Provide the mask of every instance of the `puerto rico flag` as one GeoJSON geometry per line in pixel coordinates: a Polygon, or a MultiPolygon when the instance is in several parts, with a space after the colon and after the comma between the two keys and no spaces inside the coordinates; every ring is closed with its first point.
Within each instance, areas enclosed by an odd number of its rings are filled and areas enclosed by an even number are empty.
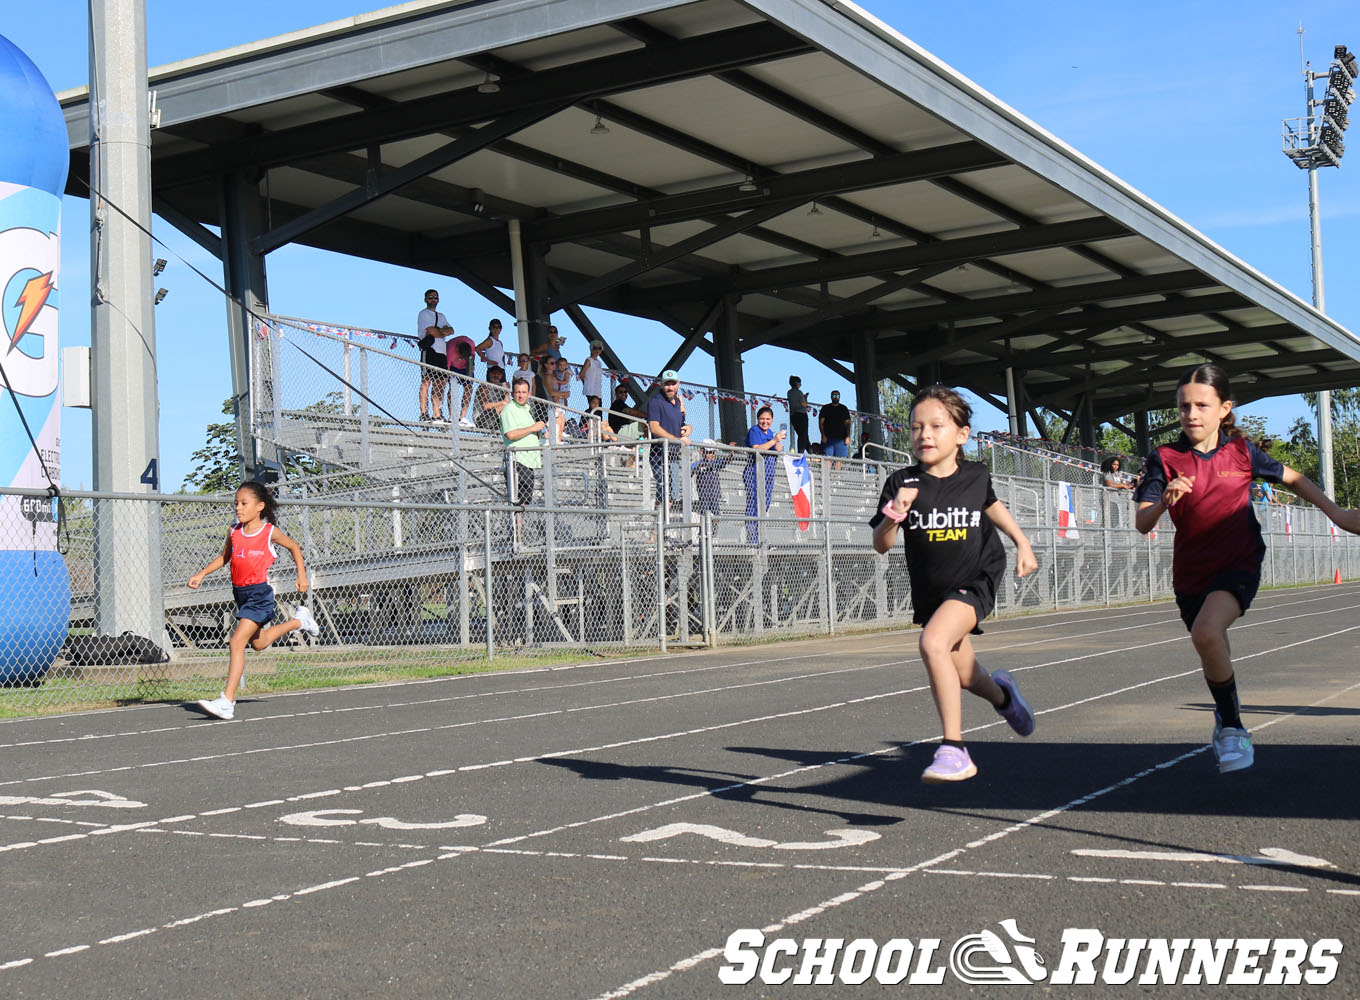
{"type": "Polygon", "coordinates": [[[794,511],[799,520],[799,531],[807,531],[812,511],[813,483],[806,455],[800,454],[796,456],[786,455],[783,459],[794,511]]]}
{"type": "Polygon", "coordinates": [[[1079,533],[1075,526],[1074,505],[1074,498],[1071,484],[1061,482],[1057,485],[1058,511],[1058,538],[1075,539],[1079,538],[1079,533]]]}

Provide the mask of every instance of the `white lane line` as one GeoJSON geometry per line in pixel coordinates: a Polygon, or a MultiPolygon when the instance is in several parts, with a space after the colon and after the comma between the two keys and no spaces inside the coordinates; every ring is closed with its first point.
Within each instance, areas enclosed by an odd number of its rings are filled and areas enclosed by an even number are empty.
{"type": "MultiPolygon", "coordinates": [[[[996,842],[1015,833],[1031,829],[1063,814],[1206,752],[1207,745],[1170,758],[1090,793],[1006,827],[938,856],[831,898],[762,929],[767,934],[777,933],[807,919],[868,895],[915,872],[935,868],[968,852],[996,842]]],[[[693,968],[722,954],[723,948],[710,948],[683,959],[666,969],[656,971],[599,996],[593,1000],[619,1000],[639,990],[665,980],[677,972],[693,968]]],[[[1359,681],[1306,706],[1312,708],[1340,697],[1360,687],[1359,681]]],[[[1257,731],[1301,715],[1301,710],[1277,717],[1257,727],[1257,731]]],[[[1119,880],[1088,877],[1071,877],[1072,882],[1115,884],[1119,880]]],[[[1356,626],[1304,641],[1317,641],[1353,631],[1356,626]]],[[[1244,887],[1263,891],[1279,891],[1279,887],[1244,887]]]]}
{"type": "MultiPolygon", "coordinates": [[[[1027,820],[917,864],[885,873],[879,878],[792,915],[766,929],[770,934],[856,900],[916,872],[924,872],[953,860],[971,849],[994,842],[1014,832],[1027,829],[1204,752],[1208,748],[1199,748],[1145,769],[1096,791],[1072,800],[1062,806],[1039,813],[1027,820]]],[[[228,907],[103,939],[97,943],[103,945],[123,942],[213,917],[233,913],[245,907],[261,907],[358,881],[357,875],[245,903],[238,907],[228,907]]],[[[615,1000],[682,971],[693,968],[721,954],[723,949],[713,948],[698,953],[602,996],[615,1000]]],[[[422,867],[435,861],[453,859],[477,852],[477,848],[449,848],[433,858],[424,858],[367,872],[362,877],[374,878],[422,867]]],[[[0,971],[26,966],[34,960],[30,956],[0,964],[0,971]]],[[[1358,683],[1316,702],[1311,707],[1334,699],[1360,686],[1358,683]]],[[[1114,879],[1079,878],[1074,876],[1070,881],[1115,883],[1114,879]]],[[[1259,728],[1265,728],[1293,717],[1298,712],[1272,719],[1259,728]]],[[[1282,891],[1281,887],[1253,886],[1256,891],[1282,891]]],[[[1163,884],[1142,880],[1126,880],[1123,884],[1163,884]]],[[[828,766],[828,762],[794,770],[803,771],[828,766]]],[[[676,859],[652,858],[653,862],[675,863],[676,859]]],[[[144,828],[146,824],[126,824],[127,827],[144,828]]],[[[488,845],[483,851],[490,853],[495,845],[488,845]]]]}
{"type": "MultiPolygon", "coordinates": [[[[646,674],[594,679],[588,681],[481,692],[439,698],[300,711],[238,720],[247,724],[320,715],[410,707],[510,694],[549,692],[567,688],[638,680],[769,663],[768,658],[679,668],[646,674]]],[[[605,661],[594,660],[544,667],[528,667],[491,673],[400,680],[364,686],[364,690],[388,690],[454,683],[471,683],[488,678],[525,677],[582,669],[664,661],[671,665],[678,659],[702,659],[715,655],[714,651],[699,650],[653,654],[605,661]]],[[[1161,599],[1148,605],[1144,611],[1080,608],[996,620],[990,634],[995,636],[1062,627],[1075,618],[1092,623],[1164,613],[1170,602],[1161,599]]],[[[1339,592],[1330,584],[1291,587],[1284,591],[1263,592],[1255,602],[1258,609],[1286,607],[1296,604],[1352,596],[1353,585],[1339,592]],[[1278,599],[1316,592],[1321,596],[1302,601],[1278,599]]],[[[140,736],[202,728],[203,722],[103,734],[99,733],[0,744],[0,749],[140,736]]],[[[22,727],[116,713],[123,714],[162,709],[154,704],[0,720],[0,729],[9,726],[22,727]]],[[[899,647],[901,637],[913,634],[912,628],[890,628],[855,634],[854,640],[864,644],[880,638],[893,640],[881,646],[859,646],[853,655],[868,655],[899,647]]],[[[271,693],[271,698],[281,700],[357,690],[353,685],[301,691],[271,693]]],[[[782,657],[783,662],[827,656],[825,649],[810,653],[782,657]]],[[[825,636],[801,641],[821,644],[844,641],[844,637],[825,636]]],[[[1180,620],[1173,615],[1158,622],[1173,625],[1180,620]]]]}
{"type": "MultiPolygon", "coordinates": [[[[467,771],[574,756],[654,742],[687,737],[732,728],[838,709],[927,690],[928,684],[814,707],[669,733],[637,738],[630,740],[503,760],[486,764],[471,764],[460,767],[455,771],[467,771]]],[[[671,805],[753,785],[767,783],[822,767],[888,754],[929,741],[924,739],[906,743],[894,744],[876,751],[852,755],[832,761],[806,766],[748,781],[739,782],[713,790],[699,792],[601,817],[597,817],[498,841],[497,845],[515,843],[602,821],[615,819],[667,805],[671,805]]],[[[1170,680],[1178,679],[1198,673],[1196,667],[1187,670],[1127,686],[1042,710],[1036,714],[1049,714],[1170,680]]],[[[1236,659],[1243,660],[1276,653],[1282,650],[1319,641],[1353,631],[1360,625],[1269,649],[1240,655],[1236,659]]],[[[1105,650],[1013,669],[1026,670],[1106,656],[1105,650]]],[[[163,824],[168,821],[162,820],[93,830],[88,836],[94,836],[163,824]]],[[[1124,646],[1122,652],[1131,652],[1182,640],[1179,636],[1172,639],[1158,640],[1137,646],[1124,646]]],[[[35,842],[27,841],[18,844],[0,845],[0,852],[28,849],[35,846],[35,842]]],[[[242,806],[207,811],[199,815],[210,816],[238,811],[242,806]]],[[[999,720],[967,729],[971,733],[1002,725],[999,720]]],[[[297,801],[300,797],[315,798],[324,797],[326,793],[313,793],[276,801],[281,803],[297,801]]],[[[390,783],[386,780],[365,785],[345,786],[344,791],[358,791],[365,787],[390,783]]],[[[439,728],[458,728],[476,723],[466,721],[439,728]]],[[[824,676],[842,671],[826,671],[806,676],[824,676]]],[[[734,687],[758,686],[771,682],[763,681],[734,687]]],[[[665,700],[673,696],[665,695],[643,701],[665,700]]],[[[1258,622],[1238,627],[1245,628],[1255,624],[1269,624],[1273,622],[1258,622]]],[[[1309,612],[1296,618],[1313,617],[1316,613],[1309,612]]],[[[731,688],[717,688],[708,692],[728,690],[731,688]]],[[[370,739],[378,736],[352,738],[370,739]]],[[[1201,748],[1195,754],[1207,748],[1201,748]]]]}

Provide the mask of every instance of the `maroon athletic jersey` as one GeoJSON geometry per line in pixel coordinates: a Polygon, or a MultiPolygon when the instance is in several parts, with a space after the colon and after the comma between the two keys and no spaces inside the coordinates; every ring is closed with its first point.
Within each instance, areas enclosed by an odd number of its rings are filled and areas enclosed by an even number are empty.
{"type": "Polygon", "coordinates": [[[1183,434],[1177,442],[1159,447],[1145,461],[1144,480],[1135,492],[1135,502],[1158,502],[1168,482],[1179,476],[1193,477],[1193,490],[1168,510],[1176,531],[1173,552],[1173,589],[1179,594],[1199,594],[1224,572],[1239,570],[1259,574],[1265,546],[1250,503],[1250,486],[1255,477],[1279,483],[1284,467],[1244,438],[1222,439],[1216,449],[1207,453],[1196,452],[1183,434]]]}

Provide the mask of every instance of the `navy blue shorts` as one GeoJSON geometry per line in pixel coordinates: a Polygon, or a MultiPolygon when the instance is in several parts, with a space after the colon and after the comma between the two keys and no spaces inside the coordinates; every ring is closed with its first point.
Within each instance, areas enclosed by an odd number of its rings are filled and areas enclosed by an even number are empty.
{"type": "Polygon", "coordinates": [[[1189,631],[1192,627],[1210,592],[1225,591],[1232,594],[1237,599],[1243,615],[1248,610],[1257,592],[1260,582],[1260,574],[1242,570],[1230,570],[1220,574],[1201,592],[1193,594],[1185,594],[1178,592],[1175,595],[1182,619],[1189,631]]]}
{"type": "Polygon", "coordinates": [[[262,625],[269,623],[275,615],[275,598],[273,588],[267,583],[260,583],[232,588],[236,605],[235,618],[250,620],[262,625]]]}

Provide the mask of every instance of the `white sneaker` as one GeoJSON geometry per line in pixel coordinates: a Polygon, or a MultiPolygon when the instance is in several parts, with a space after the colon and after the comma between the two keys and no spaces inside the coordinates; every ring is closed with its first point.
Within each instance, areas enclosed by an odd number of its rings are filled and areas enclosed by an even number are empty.
{"type": "Polygon", "coordinates": [[[318,624],[309,610],[304,605],[298,605],[295,609],[294,620],[298,621],[302,630],[314,637],[319,636],[320,629],[318,624]]]}
{"type": "Polygon", "coordinates": [[[476,425],[471,419],[466,416],[460,417],[459,423],[460,427],[468,429],[473,429],[476,425]]]}
{"type": "Polygon", "coordinates": [[[197,702],[198,706],[211,715],[224,720],[231,720],[234,716],[234,702],[227,699],[223,693],[217,699],[202,699],[197,702]]]}

